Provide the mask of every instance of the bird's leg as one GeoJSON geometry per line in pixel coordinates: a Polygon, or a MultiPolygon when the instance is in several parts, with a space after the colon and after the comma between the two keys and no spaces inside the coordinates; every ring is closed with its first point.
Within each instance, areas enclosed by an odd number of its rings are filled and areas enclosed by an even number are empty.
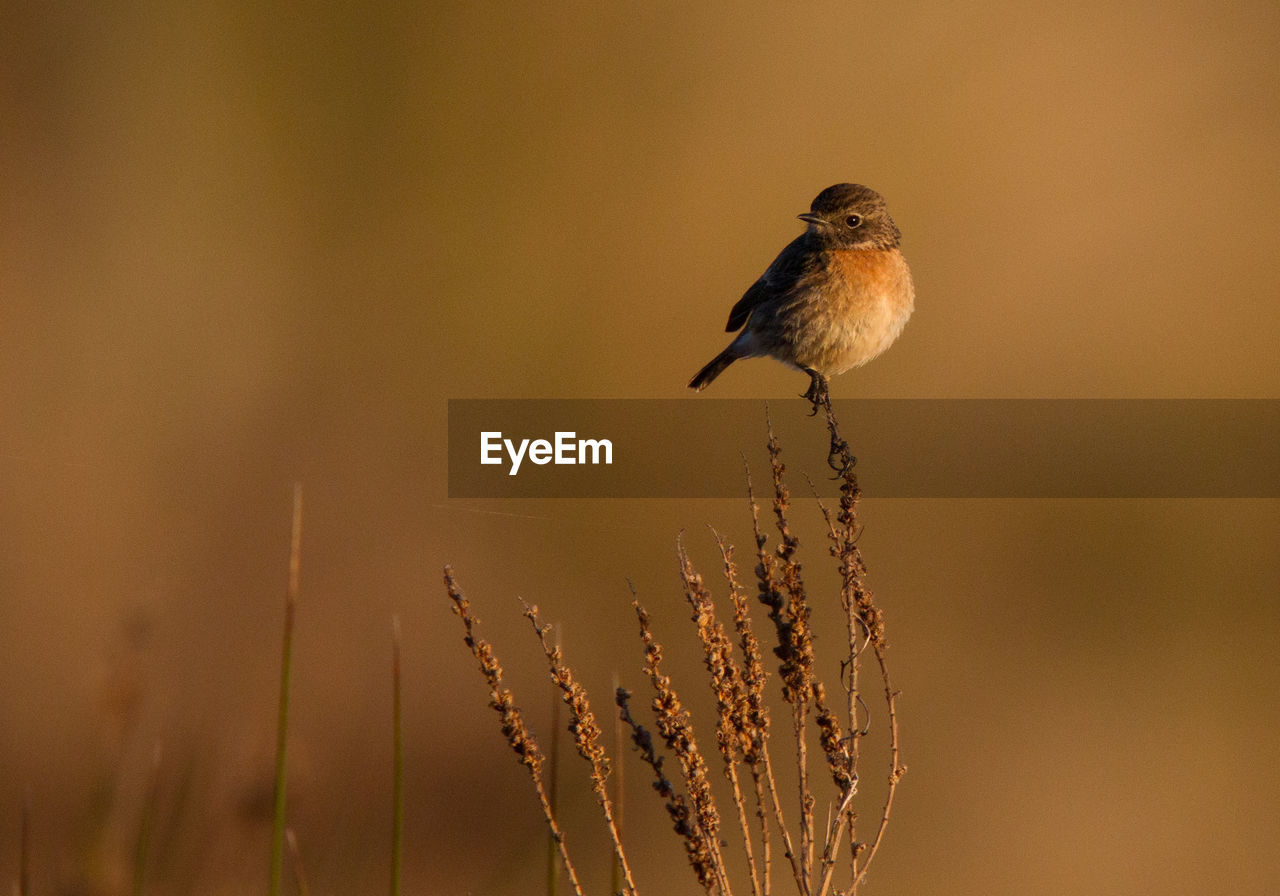
{"type": "Polygon", "coordinates": [[[825,409],[829,414],[831,410],[828,381],[824,375],[811,368],[802,368],[811,376],[811,382],[808,389],[801,397],[811,402],[812,408],[810,416],[816,416],[819,410],[825,409]]]}
{"type": "Polygon", "coordinates": [[[825,411],[831,436],[828,464],[837,474],[837,479],[846,475],[856,463],[856,458],[852,456],[848,443],[840,437],[831,402],[827,377],[812,368],[804,368],[812,376],[809,388],[801,397],[811,402],[812,408],[810,416],[816,416],[821,409],[825,411]]]}
{"type": "MultiPolygon", "coordinates": [[[[841,437],[828,392],[824,391],[822,397],[830,435],[830,445],[828,459],[828,465],[837,474],[834,478],[839,479],[846,478],[852,474],[852,469],[856,462],[856,458],[852,454],[849,444],[841,437]]],[[[815,403],[815,414],[818,407],[815,403]]],[[[823,383],[825,387],[826,382],[824,377],[823,383]]]]}

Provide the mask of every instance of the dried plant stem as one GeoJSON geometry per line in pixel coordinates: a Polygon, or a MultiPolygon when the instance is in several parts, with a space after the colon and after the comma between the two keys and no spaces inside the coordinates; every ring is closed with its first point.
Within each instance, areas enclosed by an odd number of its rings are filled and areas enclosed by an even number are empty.
{"type": "Polygon", "coordinates": [[[770,830],[766,801],[767,797],[763,769],[759,765],[750,767],[752,778],[755,801],[755,815],[758,823],[761,842],[761,863],[762,867],[761,896],[770,896],[771,888],[772,859],[770,830]]]}
{"type": "Polygon", "coordinates": [[[854,892],[862,884],[869,868],[882,842],[888,824],[898,782],[908,769],[900,762],[900,749],[899,732],[896,708],[897,692],[892,689],[883,648],[873,645],[884,685],[885,698],[888,709],[890,736],[890,773],[888,779],[888,789],[883,807],[882,814],[876,833],[867,850],[867,856],[859,871],[855,860],[855,871],[854,892]]]}
{"type": "MultiPolygon", "coordinates": [[[[752,749],[754,739],[743,672],[734,655],[732,646],[722,624],[717,620],[714,602],[700,575],[695,571],[680,538],[677,538],[677,551],[685,596],[692,609],[698,637],[702,646],[716,707],[717,723],[717,744],[729,782],[749,871],[752,894],[760,896],[760,883],[750,827],[737,769],[740,757],[752,749]]],[[[727,550],[721,541],[722,552],[727,550]]]]}
{"type": "Polygon", "coordinates": [[[451,568],[446,566],[444,570],[445,583],[455,612],[462,621],[465,632],[464,641],[480,665],[481,671],[490,689],[490,706],[499,714],[501,729],[512,749],[530,774],[542,812],[558,848],[574,893],[583,896],[583,892],[574,867],[567,852],[564,835],[557,822],[542,777],[543,756],[535,740],[527,727],[510,691],[502,685],[502,669],[490,645],[475,634],[476,621],[470,610],[470,605],[458,586],[451,568]]]}
{"type": "Polygon", "coordinates": [[[620,720],[630,728],[632,740],[639,752],[642,760],[650,767],[654,775],[654,789],[664,801],[674,829],[685,845],[687,854],[701,881],[703,875],[699,869],[700,845],[693,812],[687,799],[675,789],[674,785],[663,771],[663,758],[657,755],[650,732],[634,719],[630,711],[631,693],[620,686],[614,694],[620,720]]]}
{"type": "MultiPolygon", "coordinates": [[[[850,731],[847,738],[841,738],[835,730],[827,737],[830,745],[827,751],[837,785],[847,792],[842,802],[847,817],[837,819],[838,830],[846,827],[853,851],[852,859],[856,870],[858,850],[855,827],[856,817],[849,798],[857,793],[860,742],[865,733],[858,721],[860,654],[869,641],[864,639],[860,646],[859,632],[867,630],[857,611],[856,595],[866,595],[860,576],[865,572],[856,544],[858,530],[855,507],[860,493],[853,471],[853,458],[836,456],[838,448],[833,435],[832,455],[843,462],[842,508],[839,518],[842,525],[838,528],[829,508],[817,496],[817,490],[809,483],[828,526],[828,537],[831,542],[830,553],[839,560],[842,577],[841,602],[845,613],[848,644],[848,657],[842,664],[843,674],[848,676],[845,685],[847,704],[846,708],[850,731]]],[[[834,856],[831,840],[828,836],[828,853],[824,853],[824,865],[828,854],[834,856]]]]}
{"type": "MultiPolygon", "coordinates": [[[[619,761],[615,769],[613,795],[614,819],[617,832],[620,838],[624,831],[625,789],[625,763],[619,761]]],[[[623,751],[622,719],[620,713],[613,713],[613,743],[615,755],[622,756],[623,751]]],[[[611,879],[611,893],[619,893],[622,888],[622,863],[615,858],[611,879]]],[[[620,684],[616,672],[612,680],[614,694],[620,690],[620,684]]]]}
{"type": "Polygon", "coordinates": [[[858,635],[859,627],[856,621],[857,617],[846,608],[846,615],[849,643],[849,656],[847,662],[848,682],[846,686],[847,710],[850,730],[848,744],[849,767],[856,787],[861,740],[865,732],[859,721],[858,709],[860,698],[859,686],[860,659],[861,649],[858,643],[858,635]]]}
{"type": "MultiPolygon", "coordinates": [[[[790,669],[787,658],[791,639],[785,600],[780,589],[775,569],[775,557],[766,549],[767,538],[762,532],[759,519],[759,506],[755,498],[753,482],[748,470],[746,481],[758,562],[755,571],[759,590],[758,599],[767,607],[770,621],[774,624],[778,645],[774,652],[783,662],[781,671],[784,677],[784,697],[788,696],[787,676],[790,669]]],[[[799,892],[807,894],[806,875],[801,855],[794,848],[784,814],[766,743],[761,743],[760,753],[768,792],[778,830],[799,892]]],[[[781,467],[780,462],[774,464],[775,484],[780,481],[781,467]]],[[[770,423],[771,458],[776,447],[770,423]]]]}
{"type": "MultiPolygon", "coordinates": [[[[553,811],[558,812],[560,807],[559,798],[559,779],[561,766],[562,713],[563,702],[553,690],[550,694],[551,708],[551,732],[549,752],[548,795],[553,811]]],[[[548,896],[558,896],[561,865],[556,841],[549,831],[547,845],[546,892],[548,896]]],[[[557,628],[556,635],[556,646],[560,647],[560,634],[557,628]]]]}
{"type": "Polygon", "coordinates": [[[857,792],[856,782],[848,787],[834,813],[834,819],[828,826],[824,850],[821,860],[821,874],[818,884],[818,896],[827,896],[831,889],[838,856],[839,846],[844,836],[844,828],[851,825],[853,817],[852,802],[857,792]]]}
{"type": "Polygon", "coordinates": [[[30,882],[31,872],[31,805],[29,789],[24,789],[21,807],[19,858],[19,870],[17,891],[19,896],[30,896],[31,892],[30,882]]]}
{"type": "MultiPolygon", "coordinates": [[[[857,672],[860,649],[857,643],[859,630],[864,631],[865,643],[873,649],[881,676],[889,721],[890,746],[888,787],[876,835],[866,848],[866,857],[859,866],[861,849],[855,844],[852,860],[854,873],[853,893],[859,889],[878,850],[889,821],[897,786],[906,768],[901,762],[896,702],[897,694],[891,684],[887,663],[884,618],[863,580],[866,570],[857,542],[861,532],[857,516],[857,505],[862,495],[854,469],[856,461],[842,436],[833,410],[828,402],[826,414],[831,443],[829,456],[839,462],[840,493],[840,511],[834,523],[826,506],[821,509],[828,523],[831,552],[838,560],[842,579],[842,604],[846,614],[850,643],[850,669],[849,708],[852,732],[851,760],[856,764],[859,733],[856,714],[859,697],[857,690],[857,672]]],[[[854,831],[850,821],[850,839],[854,831]]]]}
{"type": "Polygon", "coordinates": [[[302,486],[297,482],[294,487],[288,588],[286,598],[283,636],[278,718],[274,803],[269,892],[270,896],[278,896],[282,892],[286,829],[286,796],[287,740],[293,632],[300,577],[302,517],[302,486]]]}
{"type": "Polygon", "coordinates": [[[150,856],[160,781],[162,745],[158,742],[153,749],[152,762],[149,774],[133,859],[133,896],[140,896],[144,891],[148,861],[150,856]]]}
{"type": "MultiPolygon", "coordinates": [[[[764,668],[760,646],[753,629],[747,599],[732,558],[732,547],[713,529],[713,533],[721,553],[724,574],[734,609],[734,625],[739,638],[739,647],[742,657],[741,674],[744,691],[742,713],[744,759],[752,775],[761,848],[761,894],[766,896],[770,893],[772,864],[769,804],[773,807],[777,827],[783,842],[784,852],[791,866],[797,885],[802,886],[800,866],[792,844],[778,796],[767,746],[770,722],[765,693],[767,674],[764,668]]],[[[758,536],[758,507],[755,502],[749,470],[746,475],[749,498],[758,536]]]]}
{"type": "Polygon", "coordinates": [[[799,856],[795,851],[786,821],[767,746],[761,749],[764,778],[769,799],[773,809],[773,814],[784,849],[784,856],[788,859],[797,886],[803,894],[804,878],[799,856]]]}
{"type": "MultiPolygon", "coordinates": [[[[865,584],[857,508],[861,495],[849,446],[840,436],[831,404],[825,404],[832,448],[828,459],[841,481],[838,514],[818,502],[828,526],[829,552],[837,560],[848,645],[840,676],[846,700],[832,703],[818,674],[810,621],[811,601],[797,556],[799,541],[789,525],[791,505],[779,443],[768,421],[768,446],[773,490],[772,507],[779,539],[774,548],[761,530],[760,513],[748,471],[747,483],[756,548],[755,585],[773,630],[782,696],[789,709],[799,815],[789,827],[769,749],[770,724],[763,652],[753,630],[748,597],[734,564],[732,548],[715,532],[733,607],[733,638],[717,617],[715,601],[678,537],[677,552],[684,597],[691,609],[715,705],[715,739],[734,805],[753,896],[770,896],[775,836],[788,860],[799,896],[857,896],[886,832],[898,783],[907,768],[901,763],[897,702],[888,671],[884,617],[865,584]],[[868,732],[870,711],[860,692],[860,667],[868,648],[876,659],[884,689],[889,728],[889,785],[875,835],[869,844],[858,841],[855,830],[861,738],[868,732]],[[835,800],[820,827],[815,821],[816,783],[810,769],[810,737],[815,737],[834,787],[835,800]],[[850,878],[836,882],[843,843],[848,840],[850,878]],[[745,771],[750,777],[755,823],[750,819],[745,771]]],[[[623,723],[648,767],[701,887],[708,896],[733,896],[708,769],[690,718],[662,665],[663,648],[656,638],[648,615],[637,599],[632,601],[639,625],[658,738],[680,763],[679,788],[667,776],[653,736],[630,714],[630,693],[613,681],[618,713],[614,734],[619,753],[623,723]]],[[[591,782],[614,846],[613,893],[637,896],[621,840],[622,794],[620,767],[615,794],[609,784],[611,768],[587,695],[532,605],[523,611],[538,638],[560,697],[553,712],[559,729],[559,701],[569,708],[568,729],[578,752],[591,767],[591,782]]],[[[553,812],[556,766],[551,769],[551,798],[542,782],[543,759],[501,680],[501,670],[488,644],[476,638],[468,606],[446,566],[445,582],[466,631],[466,642],[479,662],[508,742],[530,771],[551,833],[578,896],[582,895],[553,812]]],[[[555,877],[549,874],[549,888],[554,896],[555,877]]]]}
{"type": "Polygon", "coordinates": [[[758,896],[762,893],[758,868],[753,846],[753,839],[737,771],[737,763],[731,762],[725,766],[725,773],[730,782],[738,822],[748,866],[752,894],[758,896]]]}
{"type": "Polygon", "coordinates": [[[814,846],[814,797],[809,781],[806,733],[810,712],[810,702],[816,679],[814,674],[815,660],[809,620],[810,614],[800,564],[794,559],[800,543],[789,526],[790,493],[784,479],[785,467],[781,458],[781,449],[767,414],[768,447],[774,492],[773,509],[780,542],[773,555],[765,549],[766,540],[760,530],[756,505],[752,497],[753,521],[757,542],[759,598],[766,607],[776,630],[778,645],[775,651],[780,660],[779,672],[783,682],[783,697],[792,708],[792,726],[795,743],[798,794],[800,806],[800,889],[803,894],[811,893],[814,846]]]}
{"type": "Polygon", "coordinates": [[[637,600],[632,603],[639,621],[645,656],[645,667],[655,694],[652,706],[656,715],[658,732],[681,765],[683,781],[693,810],[692,817],[693,824],[685,835],[687,851],[700,883],[706,892],[731,896],[732,890],[721,851],[718,833],[720,821],[708,778],[706,763],[699,748],[689,716],[672,685],[670,678],[661,672],[662,648],[652,633],[648,614],[637,600]]]}
{"type": "Polygon", "coordinates": [[[561,690],[564,702],[570,713],[570,729],[579,755],[591,765],[591,783],[610,835],[616,860],[621,869],[624,893],[634,894],[636,890],[615,821],[607,784],[610,771],[610,763],[604,749],[599,743],[601,732],[590,706],[586,690],[575,680],[571,669],[563,662],[562,651],[547,638],[550,627],[539,623],[537,608],[525,603],[524,614],[530,621],[544,651],[553,680],[561,690]]]}
{"type": "Polygon", "coordinates": [[[403,842],[404,791],[404,759],[402,717],[401,644],[401,630],[398,616],[393,616],[392,667],[393,701],[393,782],[390,896],[399,896],[401,887],[403,842]]]}
{"type": "Polygon", "coordinates": [[[309,896],[309,887],[296,835],[292,828],[287,828],[286,833],[287,843],[291,861],[291,865],[297,889],[299,896],[309,896]]]}
{"type": "Polygon", "coordinates": [[[802,883],[803,893],[807,894],[811,892],[810,882],[812,870],[814,841],[813,826],[813,812],[815,800],[809,786],[808,776],[805,728],[807,713],[807,703],[797,702],[793,707],[793,723],[796,745],[797,779],[801,807],[800,830],[802,857],[802,883]]]}

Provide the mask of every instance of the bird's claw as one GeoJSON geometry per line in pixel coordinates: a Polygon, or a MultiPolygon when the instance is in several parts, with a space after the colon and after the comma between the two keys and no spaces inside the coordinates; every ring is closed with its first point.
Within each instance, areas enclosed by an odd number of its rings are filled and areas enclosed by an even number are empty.
{"type": "Polygon", "coordinates": [[[809,387],[801,397],[810,402],[812,407],[809,416],[816,416],[821,409],[831,413],[831,406],[828,382],[825,376],[814,370],[807,370],[811,377],[811,381],[809,387]]]}

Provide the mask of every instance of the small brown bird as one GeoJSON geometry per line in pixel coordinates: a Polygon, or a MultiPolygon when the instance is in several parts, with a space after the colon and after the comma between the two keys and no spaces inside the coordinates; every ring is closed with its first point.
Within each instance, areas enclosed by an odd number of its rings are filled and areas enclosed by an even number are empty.
{"type": "Polygon", "coordinates": [[[899,249],[900,232],[888,213],[883,197],[866,186],[839,183],[822,191],[813,201],[810,212],[798,216],[809,225],[807,231],[790,243],[730,311],[726,332],[742,329],[736,338],[691,380],[689,387],[700,392],[737,359],[770,356],[810,374],[811,382],[804,396],[817,406],[829,405],[828,378],[868,362],[889,347],[900,334],[914,308],[914,286],[908,266],[899,249]]]}

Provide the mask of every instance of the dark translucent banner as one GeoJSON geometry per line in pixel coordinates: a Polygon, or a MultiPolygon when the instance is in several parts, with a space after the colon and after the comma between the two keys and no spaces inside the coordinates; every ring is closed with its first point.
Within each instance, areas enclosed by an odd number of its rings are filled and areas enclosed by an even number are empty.
{"type": "MultiPolygon", "coordinates": [[[[837,400],[835,409],[842,433],[856,455],[860,484],[868,497],[915,498],[1280,498],[1280,400],[837,400]]],[[[744,495],[744,456],[760,491],[768,484],[766,402],[696,398],[673,400],[449,400],[449,495],[458,498],[726,498],[744,495]]],[[[829,441],[824,417],[807,417],[808,403],[784,399],[767,404],[796,496],[808,495],[807,473],[822,496],[836,495],[826,463],[829,441]]]]}

